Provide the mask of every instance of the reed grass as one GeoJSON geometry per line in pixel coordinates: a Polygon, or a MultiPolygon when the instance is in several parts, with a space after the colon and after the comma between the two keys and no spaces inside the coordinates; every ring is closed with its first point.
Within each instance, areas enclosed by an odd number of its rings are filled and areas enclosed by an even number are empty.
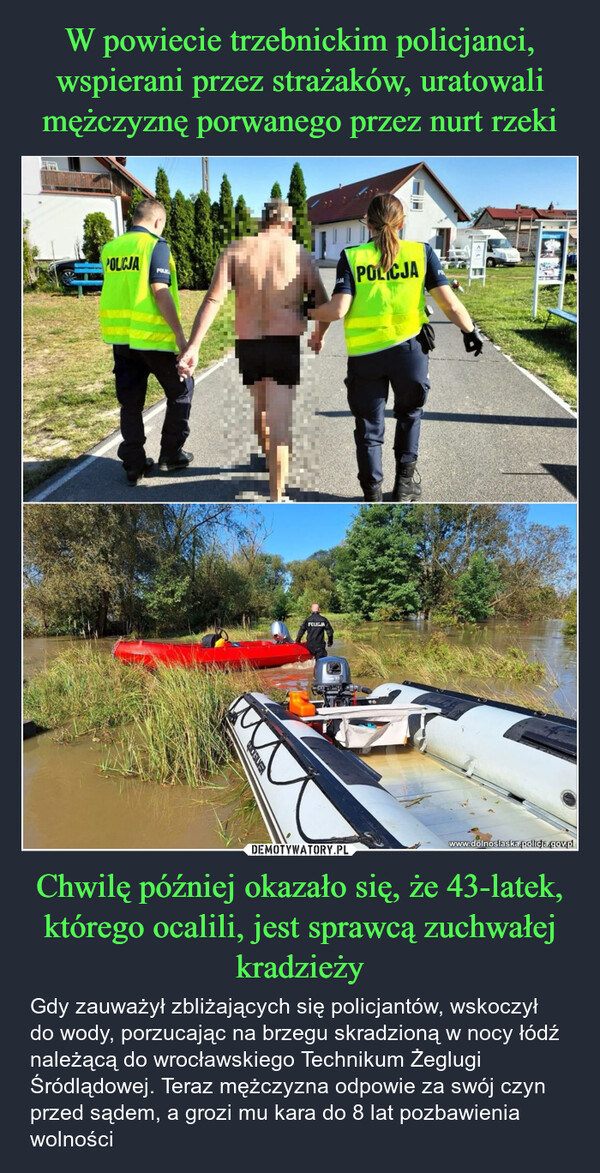
{"type": "Polygon", "coordinates": [[[153,672],[107,659],[92,648],[79,646],[57,657],[49,667],[32,678],[25,688],[24,710],[40,727],[53,730],[56,740],[66,740],[91,733],[113,744],[103,767],[105,772],[165,785],[177,784],[195,786],[205,782],[232,759],[230,744],[224,731],[223,718],[226,708],[241,692],[261,690],[260,678],[251,670],[234,672],[176,667],[162,667],[153,672]]]}
{"type": "Polygon", "coordinates": [[[231,746],[224,729],[223,720],[227,707],[241,692],[260,689],[259,682],[253,672],[231,673],[219,669],[215,671],[174,667],[161,669],[152,675],[146,704],[142,713],[137,716],[129,733],[128,757],[134,763],[138,776],[146,781],[157,781],[164,785],[180,784],[193,787],[206,782],[232,759],[231,746]]]}
{"type": "Polygon", "coordinates": [[[45,669],[37,674],[26,684],[24,694],[24,711],[40,728],[60,731],[63,738],[82,735],[86,733],[107,734],[110,730],[133,720],[140,710],[147,688],[147,681],[143,672],[135,668],[130,672],[123,672],[121,665],[102,654],[91,644],[68,649],[59,656],[45,669]]]}
{"type": "Polygon", "coordinates": [[[497,679],[513,681],[517,683],[540,684],[546,679],[548,670],[546,665],[538,661],[530,661],[519,647],[507,648],[503,654],[485,643],[473,649],[450,641],[441,633],[436,632],[427,641],[411,646],[400,646],[392,641],[377,649],[361,644],[354,644],[357,654],[354,674],[389,679],[400,669],[401,676],[416,677],[424,683],[440,686],[459,687],[462,678],[477,679],[483,690],[497,679]]]}

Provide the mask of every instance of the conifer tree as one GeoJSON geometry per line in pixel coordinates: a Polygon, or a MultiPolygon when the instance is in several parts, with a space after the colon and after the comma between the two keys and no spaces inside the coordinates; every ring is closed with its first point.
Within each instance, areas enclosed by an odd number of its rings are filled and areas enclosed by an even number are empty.
{"type": "Polygon", "coordinates": [[[232,192],[228,178],[225,173],[222,179],[219,197],[219,225],[220,237],[219,242],[220,248],[224,248],[234,239],[235,233],[235,213],[232,192]]]}
{"type": "Polygon", "coordinates": [[[194,204],[195,247],[194,252],[194,284],[196,289],[208,289],[214,271],[215,257],[210,201],[208,195],[205,191],[201,191],[198,195],[194,204]]]}
{"type": "Polygon", "coordinates": [[[194,264],[195,242],[194,210],[191,200],[186,199],[179,189],[171,202],[171,249],[176,267],[178,284],[179,288],[185,288],[190,289],[194,287],[194,264]]]}
{"type": "Polygon", "coordinates": [[[235,236],[239,239],[246,235],[252,234],[252,225],[250,209],[247,206],[244,198],[241,194],[237,200],[235,207],[235,236]]]}
{"type": "Polygon", "coordinates": [[[136,186],[132,191],[128,215],[127,225],[128,229],[131,229],[133,222],[133,216],[136,208],[146,197],[140,188],[136,186]]]}
{"type": "Polygon", "coordinates": [[[155,187],[156,187],[156,199],[162,203],[166,212],[166,220],[165,227],[163,231],[163,236],[171,245],[171,219],[170,215],[171,209],[171,199],[169,183],[166,173],[163,168],[159,167],[157,171],[155,187]]]}
{"type": "Polygon", "coordinates": [[[303,244],[310,252],[311,246],[311,227],[309,222],[306,201],[306,188],[302,170],[297,161],[293,166],[290,178],[290,184],[287,199],[294,212],[294,228],[293,235],[295,240],[303,244]]]}

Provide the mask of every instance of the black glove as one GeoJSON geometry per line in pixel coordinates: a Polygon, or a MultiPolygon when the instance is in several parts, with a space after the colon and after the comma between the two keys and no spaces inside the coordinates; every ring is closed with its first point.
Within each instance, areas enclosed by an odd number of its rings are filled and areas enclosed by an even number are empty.
{"type": "Polygon", "coordinates": [[[465,348],[468,353],[473,352],[475,357],[479,356],[483,349],[483,338],[478,329],[475,326],[471,332],[462,331],[465,348]]]}
{"type": "Polygon", "coordinates": [[[331,648],[333,641],[331,638],[328,642],[327,646],[330,648],[331,648]]]}

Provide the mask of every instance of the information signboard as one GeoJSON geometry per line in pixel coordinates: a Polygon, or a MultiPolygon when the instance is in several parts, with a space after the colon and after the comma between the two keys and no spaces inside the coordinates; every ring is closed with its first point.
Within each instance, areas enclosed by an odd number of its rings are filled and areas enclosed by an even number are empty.
{"type": "Polygon", "coordinates": [[[535,265],[533,305],[533,317],[537,312],[538,292],[539,286],[559,284],[558,308],[562,308],[563,303],[570,221],[561,222],[537,220],[538,234],[535,265]]]}
{"type": "Polygon", "coordinates": [[[470,246],[469,269],[468,285],[470,285],[472,279],[481,279],[484,285],[486,276],[487,238],[484,234],[473,234],[470,238],[470,246]]]}

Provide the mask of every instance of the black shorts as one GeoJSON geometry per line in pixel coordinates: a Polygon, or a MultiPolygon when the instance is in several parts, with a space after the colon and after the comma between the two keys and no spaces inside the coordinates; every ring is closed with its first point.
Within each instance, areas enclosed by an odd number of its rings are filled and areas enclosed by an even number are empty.
{"type": "Polygon", "coordinates": [[[273,335],[255,339],[237,339],[235,345],[235,351],[244,385],[249,386],[268,378],[283,386],[297,386],[300,380],[300,336],[283,336],[273,335]]]}

